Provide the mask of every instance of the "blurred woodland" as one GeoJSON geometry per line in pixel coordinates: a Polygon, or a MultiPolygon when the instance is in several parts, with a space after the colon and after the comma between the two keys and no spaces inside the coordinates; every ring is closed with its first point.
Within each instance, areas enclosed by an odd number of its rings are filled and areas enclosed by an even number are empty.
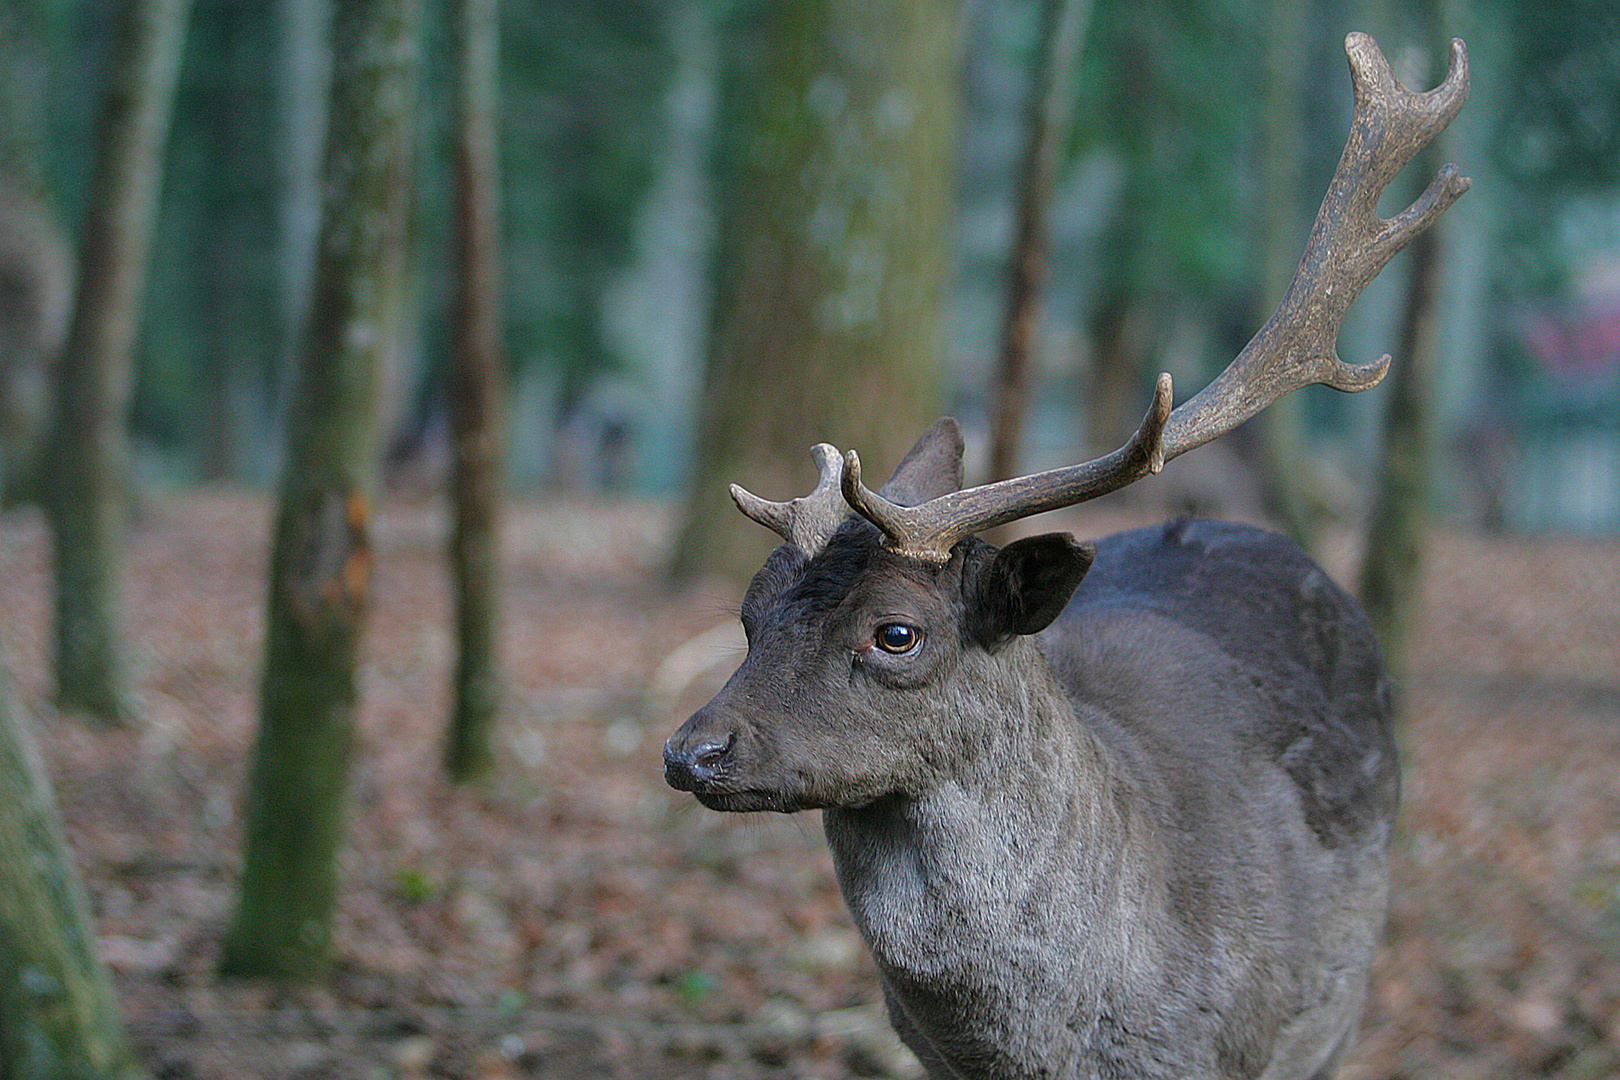
{"type": "Polygon", "coordinates": [[[1342,6],[1298,0],[817,0],[784,6],[744,0],[6,0],[0,26],[0,1077],[912,1077],[811,820],[710,815],[663,786],[657,748],[739,656],[733,605],[771,541],[724,497],[731,480],[776,499],[810,489],[810,445],[826,439],[885,470],[935,415],[957,414],[969,436],[969,482],[1087,459],[1129,436],[1162,370],[1185,398],[1236,354],[1285,290],[1351,115],[1344,35],[1370,31],[1408,87],[1437,86],[1453,36],[1468,42],[1472,96],[1439,145],[1394,183],[1384,211],[1409,202],[1443,160],[1474,179],[1471,192],[1366,291],[1339,338],[1346,361],[1395,355],[1389,384],[1353,397],[1313,387],[1152,479],[1061,520],[1083,536],[1187,511],[1267,522],[1296,536],[1372,608],[1400,676],[1408,784],[1390,917],[1354,1079],[1620,1076],[1620,259],[1620,9],[1605,1],[1439,0],[1342,6]]]}

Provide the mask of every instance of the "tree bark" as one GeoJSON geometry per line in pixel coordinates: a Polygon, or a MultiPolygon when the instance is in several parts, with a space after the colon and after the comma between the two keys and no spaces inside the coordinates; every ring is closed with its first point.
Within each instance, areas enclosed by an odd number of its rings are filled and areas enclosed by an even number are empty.
{"type": "Polygon", "coordinates": [[[858,449],[875,472],[896,461],[940,408],[942,325],[955,180],[957,5],[944,0],[814,0],[767,7],[764,50],[733,46],[722,95],[722,137],[729,141],[717,194],[720,215],[715,317],[700,416],[693,495],[672,568],[677,579],[715,573],[745,580],[771,545],[769,535],[739,519],[725,494],[732,480],[773,499],[802,495],[814,482],[809,448],[820,440],[858,449]],[[736,68],[755,55],[764,57],[758,71],[736,68]]]}
{"type": "Polygon", "coordinates": [[[45,1077],[96,1080],[137,1077],[110,979],[95,950],[95,933],[84,891],[63,834],[55,798],[35,737],[4,662],[0,662],[0,1077],[17,1078],[45,1077]]]}
{"type": "Polygon", "coordinates": [[[280,488],[269,584],[266,655],[260,695],[261,715],[246,809],[243,881],[220,963],[223,974],[305,980],[321,977],[328,965],[344,800],[357,709],[356,664],[371,593],[371,512],[378,479],[377,386],[398,340],[403,287],[418,25],[413,0],[343,0],[335,7],[332,119],[324,169],[326,195],[309,327],[288,421],[288,452],[280,488]]]}
{"type": "Polygon", "coordinates": [[[1009,265],[1000,360],[995,380],[991,429],[990,480],[1012,477],[1021,471],[1023,433],[1028,406],[1030,371],[1036,346],[1042,294],[1048,277],[1047,213],[1058,142],[1067,132],[1073,89],[1072,68],[1080,50],[1090,6],[1089,0],[1043,0],[1027,112],[1028,138],[1017,197],[1017,227],[1009,265]]]}
{"type": "Polygon", "coordinates": [[[454,518],[450,550],[456,620],[457,655],[453,680],[453,709],[445,755],[445,765],[453,780],[469,780],[488,772],[494,761],[491,742],[502,691],[498,640],[504,368],[500,258],[500,199],[495,137],[498,84],[498,0],[458,0],[454,12],[457,53],[457,210],[456,293],[449,394],[452,433],[454,518]]]}
{"type": "Polygon", "coordinates": [[[114,722],[128,719],[127,680],[121,640],[121,547],[127,452],[125,420],[130,394],[133,345],[161,176],[162,155],[191,0],[131,0],[124,10],[98,130],[98,152],[81,244],[75,305],[57,377],[46,503],[53,529],[55,565],[55,666],[59,704],[114,722]]]}

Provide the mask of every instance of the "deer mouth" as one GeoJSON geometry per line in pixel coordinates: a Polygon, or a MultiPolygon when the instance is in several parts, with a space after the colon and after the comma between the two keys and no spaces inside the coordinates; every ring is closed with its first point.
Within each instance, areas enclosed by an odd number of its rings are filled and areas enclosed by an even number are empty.
{"type": "Polygon", "coordinates": [[[760,790],[726,791],[696,790],[692,793],[700,803],[711,810],[742,813],[751,812],[768,812],[791,813],[811,807],[779,792],[760,790]]]}

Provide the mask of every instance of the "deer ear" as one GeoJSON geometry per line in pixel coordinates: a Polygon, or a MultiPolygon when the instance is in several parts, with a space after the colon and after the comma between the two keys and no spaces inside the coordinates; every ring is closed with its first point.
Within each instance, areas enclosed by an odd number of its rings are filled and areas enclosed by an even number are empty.
{"type": "Polygon", "coordinates": [[[903,506],[915,506],[934,498],[957,491],[961,488],[964,445],[958,421],[946,416],[936,421],[923,433],[901,461],[892,476],[878,493],[891,502],[903,506]]]}
{"type": "Polygon", "coordinates": [[[981,568],[970,584],[967,608],[969,632],[984,646],[992,649],[1014,636],[1033,634],[1045,629],[1061,613],[1094,561],[1095,547],[1077,542],[1067,533],[1050,533],[1018,540],[997,551],[981,568]]]}

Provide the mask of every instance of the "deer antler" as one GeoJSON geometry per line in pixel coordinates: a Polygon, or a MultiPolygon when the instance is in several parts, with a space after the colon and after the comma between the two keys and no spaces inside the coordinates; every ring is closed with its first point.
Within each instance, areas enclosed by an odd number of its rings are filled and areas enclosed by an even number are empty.
{"type": "Polygon", "coordinates": [[[840,488],[843,460],[836,448],[825,442],[811,448],[819,473],[818,484],[810,494],[787,502],[772,502],[754,495],[739,485],[733,483],[729,489],[733,501],[747,517],[771,529],[809,556],[818,553],[849,512],[849,505],[844,501],[840,488]]]}
{"type": "Polygon", "coordinates": [[[1467,52],[1461,39],[1453,39],[1448,74],[1441,86],[1425,93],[1410,92],[1398,82],[1371,36],[1352,32],[1345,43],[1355,95],[1354,115],[1346,146],[1310,234],[1300,266],[1282,304],[1228,367],[1197,395],[1172,411],[1170,375],[1159,376],[1154,403],[1135,435],[1118,451],[1093,461],[951,493],[915,507],[900,507],[862,486],[858,456],[851,450],[844,463],[842,486],[847,503],[883,531],[891,548],[925,560],[944,562],[955,543],[970,534],[1041,512],[1097,498],[1162,468],[1163,463],[1234,428],[1292,390],[1319,382],[1350,393],[1376,385],[1389,366],[1390,356],[1362,365],[1345,364],[1338,356],[1335,343],[1346,312],[1363,289],[1399,250],[1435,221],[1471,184],[1448,163],[1410,207],[1388,221],[1377,216],[1377,201],[1394,176],[1453,119],[1468,96],[1467,52]]]}

